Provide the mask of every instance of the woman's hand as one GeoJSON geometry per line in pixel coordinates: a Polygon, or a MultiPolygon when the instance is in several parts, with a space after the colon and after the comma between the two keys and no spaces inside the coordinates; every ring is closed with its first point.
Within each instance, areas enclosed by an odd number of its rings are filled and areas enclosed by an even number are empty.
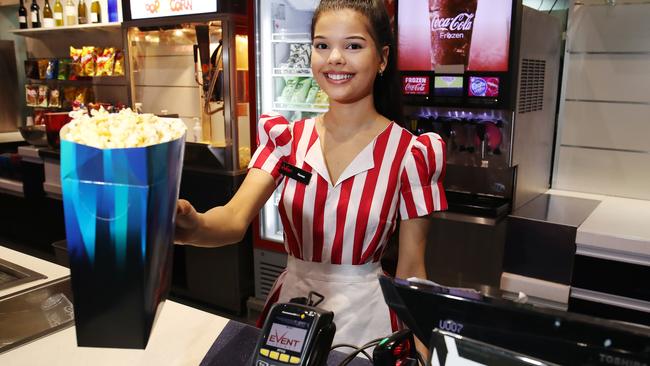
{"type": "Polygon", "coordinates": [[[195,209],[187,200],[179,199],[177,203],[175,229],[175,242],[180,243],[190,243],[193,237],[196,233],[200,224],[200,219],[199,215],[195,209]]]}

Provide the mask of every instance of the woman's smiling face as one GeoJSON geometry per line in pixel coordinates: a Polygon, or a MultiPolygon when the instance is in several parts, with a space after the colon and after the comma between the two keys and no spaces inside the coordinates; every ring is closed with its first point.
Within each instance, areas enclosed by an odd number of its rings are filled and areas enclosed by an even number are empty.
{"type": "Polygon", "coordinates": [[[384,47],[382,51],[383,59],[378,53],[376,44],[369,32],[369,22],[365,16],[351,9],[341,9],[343,10],[328,11],[321,14],[316,23],[314,29],[311,63],[314,76],[320,86],[328,95],[331,101],[344,104],[353,103],[372,95],[374,82],[377,74],[385,68],[385,60],[387,59],[388,47],[384,47]]]}

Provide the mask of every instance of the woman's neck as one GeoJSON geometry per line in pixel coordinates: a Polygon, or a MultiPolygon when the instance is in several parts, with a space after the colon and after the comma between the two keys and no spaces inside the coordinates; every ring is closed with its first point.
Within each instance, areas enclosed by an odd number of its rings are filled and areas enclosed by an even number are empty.
{"type": "Polygon", "coordinates": [[[369,128],[379,120],[380,115],[375,109],[372,94],[370,96],[353,103],[338,103],[331,100],[329,111],[324,115],[323,122],[323,126],[328,132],[338,134],[351,134],[369,128]]]}

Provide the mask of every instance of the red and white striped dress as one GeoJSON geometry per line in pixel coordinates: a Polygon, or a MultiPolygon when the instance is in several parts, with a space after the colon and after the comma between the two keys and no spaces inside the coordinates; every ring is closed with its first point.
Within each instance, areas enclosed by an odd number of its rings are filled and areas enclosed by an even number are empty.
{"type": "Polygon", "coordinates": [[[284,244],[289,257],[287,269],[277,280],[267,301],[267,307],[277,301],[287,301],[293,297],[305,296],[311,290],[324,294],[326,298],[321,307],[334,311],[337,328],[336,342],[351,342],[357,344],[385,335],[394,328],[379,288],[377,276],[380,271],[379,260],[389,238],[395,229],[398,215],[403,220],[425,216],[433,212],[447,208],[442,182],[445,170],[445,144],[437,134],[427,133],[417,137],[393,122],[357,155],[335,183],[331,181],[324,159],[314,119],[302,120],[291,124],[279,114],[268,114],[261,117],[258,128],[258,147],[253,156],[249,168],[257,168],[270,173],[282,192],[279,209],[284,231],[284,244]],[[308,184],[280,175],[279,168],[283,161],[313,174],[308,184]],[[371,327],[361,335],[359,328],[371,327]]]}

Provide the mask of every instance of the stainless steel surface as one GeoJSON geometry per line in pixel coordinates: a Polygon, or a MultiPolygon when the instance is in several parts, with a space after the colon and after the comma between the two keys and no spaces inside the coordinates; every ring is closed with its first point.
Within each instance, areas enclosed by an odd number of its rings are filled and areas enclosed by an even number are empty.
{"type": "Polygon", "coordinates": [[[555,195],[544,194],[531,201],[527,204],[514,211],[509,217],[559,224],[578,228],[589,216],[600,203],[602,201],[555,195]]]}
{"type": "MultiPolygon", "coordinates": [[[[523,7],[521,34],[520,38],[519,66],[524,59],[533,60],[544,60],[545,66],[543,109],[531,112],[515,114],[513,150],[513,165],[517,165],[517,173],[515,189],[513,200],[513,210],[521,206],[549,188],[553,153],[554,134],[561,46],[561,26],[559,20],[548,14],[536,11],[527,7],[523,7]]],[[[517,100],[515,105],[519,105],[522,96],[517,92],[517,100]]],[[[521,79],[522,70],[520,66],[517,80],[521,79]]]]}
{"type": "Polygon", "coordinates": [[[15,53],[14,42],[7,40],[0,40],[0,80],[2,80],[3,87],[0,90],[0,132],[15,131],[19,120],[19,109],[18,111],[19,99],[18,86],[16,60],[15,53]]]}
{"type": "Polygon", "coordinates": [[[65,277],[6,297],[0,301],[0,354],[16,347],[52,333],[69,327],[74,324],[74,318],[72,304],[72,294],[69,277],[65,277]]]}
{"type": "Polygon", "coordinates": [[[440,212],[436,212],[431,215],[431,219],[438,219],[454,221],[467,223],[472,224],[484,225],[493,226],[497,224],[500,220],[494,217],[486,217],[455,212],[445,211],[440,212]]]}
{"type": "Polygon", "coordinates": [[[47,277],[39,273],[7,261],[0,259],[0,290],[4,290],[36,280],[48,278],[47,277]]]}

